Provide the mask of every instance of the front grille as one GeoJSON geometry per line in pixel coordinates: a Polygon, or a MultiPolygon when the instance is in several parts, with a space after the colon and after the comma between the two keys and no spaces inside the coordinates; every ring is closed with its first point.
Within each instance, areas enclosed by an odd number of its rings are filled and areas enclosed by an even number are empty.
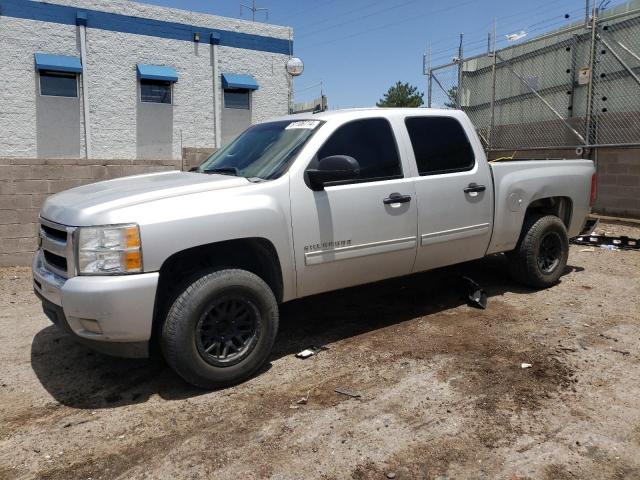
{"type": "Polygon", "coordinates": [[[49,236],[59,241],[64,242],[66,243],[67,239],[67,234],[66,230],[59,230],[43,224],[41,224],[41,227],[44,232],[49,236]]]}
{"type": "Polygon", "coordinates": [[[50,265],[54,266],[58,269],[66,272],[68,271],[66,258],[52,253],[46,250],[43,250],[45,261],[50,265]]]}
{"type": "Polygon", "coordinates": [[[40,242],[45,266],[53,272],[63,277],[67,278],[72,275],[73,257],[73,250],[71,246],[72,229],[68,227],[54,223],[44,219],[40,219],[40,242]]]}

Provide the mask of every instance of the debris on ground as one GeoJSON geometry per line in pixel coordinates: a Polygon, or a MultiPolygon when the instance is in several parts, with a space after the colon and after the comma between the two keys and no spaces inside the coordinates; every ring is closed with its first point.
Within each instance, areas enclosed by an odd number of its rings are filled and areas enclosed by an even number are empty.
{"type": "Polygon", "coordinates": [[[394,472],[388,472],[386,475],[387,478],[390,479],[395,479],[396,477],[396,473],[394,472]]]}
{"type": "Polygon", "coordinates": [[[615,349],[611,349],[611,351],[622,354],[623,356],[627,356],[630,355],[630,352],[628,351],[619,350],[615,349]]]}
{"type": "Polygon", "coordinates": [[[599,333],[598,335],[603,338],[616,342],[618,342],[618,339],[602,333],[599,333]]]}
{"type": "Polygon", "coordinates": [[[470,306],[482,309],[486,309],[487,303],[487,296],[486,292],[482,289],[478,283],[468,277],[464,276],[461,278],[465,281],[467,299],[469,306],[470,306]]]}
{"type": "Polygon", "coordinates": [[[301,405],[306,405],[308,402],[310,396],[311,390],[309,390],[306,394],[306,395],[300,398],[296,403],[296,404],[301,405]]]}
{"type": "Polygon", "coordinates": [[[575,237],[570,239],[571,244],[586,245],[598,246],[610,250],[640,250],[640,239],[634,239],[624,235],[616,237],[605,234],[606,235],[586,235],[575,237]]]}
{"type": "Polygon", "coordinates": [[[582,252],[593,252],[596,250],[593,248],[585,248],[578,251],[582,252]]]}
{"type": "Polygon", "coordinates": [[[85,420],[81,420],[72,422],[68,422],[63,425],[63,428],[68,428],[72,426],[74,426],[79,425],[90,422],[86,418],[85,420]]]}
{"type": "Polygon", "coordinates": [[[521,366],[522,369],[527,369],[532,367],[532,364],[528,363],[522,363],[521,366]]]}
{"type": "Polygon", "coordinates": [[[317,354],[318,353],[323,350],[327,350],[329,348],[322,346],[318,346],[312,345],[303,350],[295,355],[296,358],[305,359],[317,354]]]}
{"type": "Polygon", "coordinates": [[[345,388],[337,387],[334,391],[339,394],[340,394],[354,398],[360,398],[361,394],[345,388]]]}

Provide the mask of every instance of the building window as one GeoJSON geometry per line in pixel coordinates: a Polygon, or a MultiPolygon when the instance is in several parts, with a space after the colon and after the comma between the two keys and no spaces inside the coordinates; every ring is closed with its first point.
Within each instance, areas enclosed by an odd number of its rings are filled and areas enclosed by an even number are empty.
{"type": "Polygon", "coordinates": [[[48,71],[40,70],[39,74],[40,80],[40,95],[45,96],[70,97],[78,97],[78,88],[77,75],[73,73],[48,71]]]}
{"type": "Polygon", "coordinates": [[[141,102],[148,103],[153,103],[172,104],[172,82],[168,81],[140,79],[140,94],[141,102]]]}
{"type": "Polygon", "coordinates": [[[250,110],[250,91],[242,89],[224,89],[224,107],[234,109],[241,109],[250,110]]]}

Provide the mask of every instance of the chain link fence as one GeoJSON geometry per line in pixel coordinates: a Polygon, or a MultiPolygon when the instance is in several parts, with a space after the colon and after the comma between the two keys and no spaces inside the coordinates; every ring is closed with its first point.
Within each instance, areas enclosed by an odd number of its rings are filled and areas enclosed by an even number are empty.
{"type": "Polygon", "coordinates": [[[588,24],[575,25],[489,54],[457,60],[428,70],[428,106],[439,108],[461,108],[470,116],[488,150],[527,150],[590,147],[609,145],[640,145],[640,10],[614,12],[599,18],[595,14],[588,24]]]}

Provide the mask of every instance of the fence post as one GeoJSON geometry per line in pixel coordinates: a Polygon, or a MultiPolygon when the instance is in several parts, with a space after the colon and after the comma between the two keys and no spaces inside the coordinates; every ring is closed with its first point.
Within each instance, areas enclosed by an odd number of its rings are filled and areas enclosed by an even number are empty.
{"type": "Polygon", "coordinates": [[[463,33],[460,33],[460,39],[458,53],[458,83],[456,91],[456,97],[455,101],[457,110],[461,108],[462,85],[463,67],[463,33]]]}
{"type": "Polygon", "coordinates": [[[428,94],[427,107],[430,108],[432,107],[432,72],[431,68],[429,68],[428,73],[428,94]]]}
{"type": "Polygon", "coordinates": [[[588,146],[594,143],[592,132],[593,126],[592,111],[593,107],[594,83],[596,80],[594,73],[596,51],[597,33],[597,6],[595,1],[592,9],[591,30],[591,38],[589,54],[589,72],[590,76],[587,94],[587,101],[585,117],[585,133],[584,137],[586,145],[588,146]]]}
{"type": "Polygon", "coordinates": [[[496,60],[497,56],[496,51],[496,22],[494,18],[493,31],[493,49],[492,74],[492,89],[491,93],[490,114],[490,120],[488,136],[488,152],[492,151],[493,143],[494,124],[495,118],[495,105],[496,83],[496,60]]]}

